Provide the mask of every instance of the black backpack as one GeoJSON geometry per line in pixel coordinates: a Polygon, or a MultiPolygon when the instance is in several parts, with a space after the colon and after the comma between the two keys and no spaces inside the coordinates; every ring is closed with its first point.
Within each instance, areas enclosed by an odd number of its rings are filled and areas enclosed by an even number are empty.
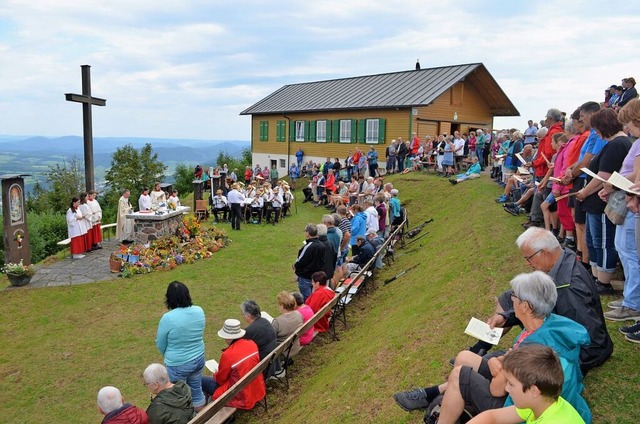
{"type": "MultiPolygon", "coordinates": [[[[442,400],[444,395],[442,394],[434,399],[431,403],[427,409],[424,419],[424,424],[437,424],[438,422],[442,400]]],[[[464,411],[460,418],[456,422],[456,424],[463,424],[468,422],[473,417],[468,411],[464,410],[464,411]]]]}

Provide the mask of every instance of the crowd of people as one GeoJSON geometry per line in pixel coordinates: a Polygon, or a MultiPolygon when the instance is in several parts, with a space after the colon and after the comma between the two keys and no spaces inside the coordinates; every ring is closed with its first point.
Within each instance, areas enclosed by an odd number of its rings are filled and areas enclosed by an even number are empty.
{"type": "MultiPolygon", "coordinates": [[[[227,345],[218,361],[206,361],[204,335],[205,313],[201,307],[194,305],[188,287],[179,281],[170,282],[165,295],[165,303],[168,310],[162,317],[158,326],[156,344],[164,359],[164,364],[150,364],[143,374],[144,384],[152,395],[152,400],[146,411],[125,402],[119,390],[112,386],[103,387],[98,394],[98,407],[105,417],[103,423],[186,423],[210,400],[219,398],[236,382],[250,371],[282,342],[334,298],[336,285],[370,261],[392,227],[399,224],[386,209],[401,211],[397,192],[391,184],[386,184],[383,190],[377,194],[377,208],[372,207],[367,199],[360,198],[361,203],[338,206],[336,214],[325,214],[320,224],[308,224],[305,228],[306,241],[292,266],[298,283],[299,292],[281,291],[275,299],[280,313],[275,319],[264,313],[254,300],[246,300],[240,306],[241,316],[247,325],[244,329],[239,319],[233,318],[226,319],[217,334],[227,345]]],[[[301,348],[311,343],[316,335],[329,330],[330,311],[297,340],[287,357],[281,357],[236,395],[228,406],[240,409],[251,409],[266,396],[266,381],[270,378],[281,378],[301,348]]],[[[229,193],[231,200],[238,187],[234,185],[229,193]]]]}
{"type": "Polygon", "coordinates": [[[640,141],[640,105],[633,78],[625,78],[622,90],[601,103],[590,101],[581,105],[568,117],[558,109],[551,108],[539,127],[529,120],[526,131],[507,130],[495,133],[496,145],[491,147],[492,175],[504,188],[503,194],[495,200],[512,214],[528,213],[525,231],[515,243],[533,272],[516,276],[511,282],[511,289],[499,295],[494,314],[487,321],[490,327],[501,327],[506,331],[517,325],[521,330],[509,351],[491,352],[492,344],[483,341],[457,354],[452,361],[453,369],[446,380],[438,384],[395,394],[394,399],[403,410],[427,409],[426,422],[455,423],[461,416],[474,417],[470,423],[566,422],[591,423],[591,411],[582,396],[584,376],[592,369],[603,364],[613,353],[613,343],[605,325],[606,320],[636,322],[619,328],[627,341],[640,343],[640,305],[639,238],[640,141]],[[619,263],[624,271],[623,297],[607,303],[609,311],[603,312],[600,296],[616,294],[610,281],[619,263]]]}

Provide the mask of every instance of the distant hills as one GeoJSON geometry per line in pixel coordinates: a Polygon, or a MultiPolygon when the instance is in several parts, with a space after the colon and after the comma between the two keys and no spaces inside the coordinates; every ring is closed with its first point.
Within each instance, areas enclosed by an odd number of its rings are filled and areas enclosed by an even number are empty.
{"type": "MultiPolygon", "coordinates": [[[[120,137],[94,137],[94,159],[97,182],[104,178],[104,173],[110,167],[112,155],[117,148],[129,144],[139,149],[149,142],[161,161],[168,166],[167,174],[171,175],[177,164],[213,166],[219,153],[223,152],[233,157],[240,157],[242,150],[250,147],[250,142],[243,140],[208,140],[120,137]]],[[[0,175],[17,173],[34,175],[27,179],[27,190],[37,180],[44,184],[44,177],[50,166],[69,160],[75,156],[83,162],[84,154],[83,139],[79,136],[70,136],[52,137],[0,135],[0,175]]]]}

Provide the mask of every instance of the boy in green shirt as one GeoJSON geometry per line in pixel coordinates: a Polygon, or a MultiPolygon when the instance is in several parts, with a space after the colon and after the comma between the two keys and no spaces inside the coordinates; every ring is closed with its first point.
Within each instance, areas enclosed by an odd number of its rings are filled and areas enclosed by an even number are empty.
{"type": "Polygon", "coordinates": [[[541,345],[531,344],[522,346],[505,355],[502,366],[506,376],[506,390],[512,398],[514,405],[502,408],[485,411],[472,419],[468,424],[481,424],[485,423],[504,424],[531,423],[560,424],[584,424],[584,421],[571,404],[566,401],[560,396],[562,389],[564,377],[560,360],[555,352],[549,347],[541,345]]]}

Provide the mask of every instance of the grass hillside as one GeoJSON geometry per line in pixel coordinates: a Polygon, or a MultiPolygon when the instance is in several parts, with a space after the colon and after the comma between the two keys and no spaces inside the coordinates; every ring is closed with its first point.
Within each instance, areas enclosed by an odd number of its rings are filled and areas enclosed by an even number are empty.
{"type": "MultiPolygon", "coordinates": [[[[450,369],[448,359],[475,341],[462,333],[471,315],[483,319],[493,310],[496,295],[506,288],[511,277],[529,269],[513,243],[521,230],[519,219],[506,214],[492,201],[500,192],[495,184],[484,178],[453,187],[444,179],[431,175],[411,174],[389,178],[400,191],[400,199],[407,204],[412,227],[430,218],[436,219],[422,231],[430,234],[398,251],[394,266],[379,273],[377,290],[354,301],[348,308],[348,330],[338,325],[340,340],[334,343],[322,336],[295,358],[289,391],[276,387],[269,395],[269,409],[240,414],[237,422],[321,422],[422,422],[421,414],[403,412],[391,399],[393,392],[443,381],[450,369]],[[381,282],[418,262],[419,266],[386,287],[381,282]]],[[[225,318],[240,318],[239,303],[251,297],[273,315],[277,313],[276,293],[296,289],[291,267],[304,236],[303,229],[306,222],[319,222],[324,209],[298,204],[298,213],[278,226],[244,226],[241,232],[230,232],[233,243],[207,260],[179,267],[168,273],[155,273],[130,279],[76,286],[32,290],[26,289],[1,292],[0,326],[3,341],[0,345],[0,421],[14,423],[47,421],[53,423],[99,422],[100,417],[94,405],[97,389],[107,384],[119,387],[127,400],[146,409],[149,397],[141,382],[141,372],[148,363],[162,361],[154,345],[156,326],[164,310],[163,299],[167,283],[177,279],[189,285],[195,303],[203,307],[208,318],[205,339],[208,358],[217,358],[224,343],[215,335],[225,318]]],[[[587,375],[585,395],[594,413],[594,423],[635,423],[634,405],[640,390],[638,346],[623,341],[615,323],[609,328],[617,348],[608,363],[587,375]]],[[[514,333],[504,337],[505,347],[513,340],[514,333]]]]}

